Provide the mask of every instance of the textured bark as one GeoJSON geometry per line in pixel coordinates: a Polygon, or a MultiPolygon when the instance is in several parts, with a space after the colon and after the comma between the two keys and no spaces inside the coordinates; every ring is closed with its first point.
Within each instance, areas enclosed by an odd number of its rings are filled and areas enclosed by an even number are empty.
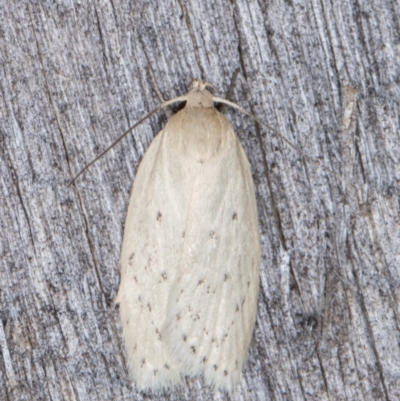
{"type": "Polygon", "coordinates": [[[166,121],[163,114],[146,122],[82,175],[75,186],[67,186],[72,177],[130,126],[159,104],[155,82],[166,99],[184,93],[193,77],[205,78],[226,93],[234,71],[239,68],[233,99],[275,129],[257,128],[252,120],[235,111],[227,112],[250,158],[255,182],[262,239],[262,270],[257,323],[243,381],[233,400],[400,400],[400,265],[399,182],[400,176],[399,117],[400,3],[394,0],[334,1],[177,0],[19,1],[3,0],[0,5],[0,190],[0,317],[0,400],[132,400],[229,399],[196,380],[189,380],[181,390],[167,395],[147,397],[136,393],[126,369],[118,312],[113,303],[119,283],[119,259],[125,216],[131,187],[139,161],[150,142],[166,121]]]}

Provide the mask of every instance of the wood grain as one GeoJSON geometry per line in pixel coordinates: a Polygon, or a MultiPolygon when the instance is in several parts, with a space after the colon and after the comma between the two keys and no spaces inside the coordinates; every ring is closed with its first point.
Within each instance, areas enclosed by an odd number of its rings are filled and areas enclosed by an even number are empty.
{"type": "Polygon", "coordinates": [[[212,2],[190,0],[4,1],[0,4],[0,389],[0,400],[228,400],[228,396],[205,386],[201,379],[190,381],[180,392],[151,396],[136,393],[127,372],[118,313],[113,303],[119,283],[119,261],[124,221],[132,183],[141,157],[166,120],[163,113],[143,124],[91,168],[72,186],[67,186],[73,176],[121,134],[160,103],[150,71],[165,100],[185,93],[192,78],[207,79],[226,94],[234,71],[239,68],[233,99],[275,130],[255,126],[253,121],[234,110],[227,113],[249,157],[255,182],[262,239],[262,269],[257,324],[243,381],[233,400],[400,400],[400,244],[399,203],[400,158],[399,115],[400,4],[393,0],[342,1],[296,1],[216,0],[212,2]]]}

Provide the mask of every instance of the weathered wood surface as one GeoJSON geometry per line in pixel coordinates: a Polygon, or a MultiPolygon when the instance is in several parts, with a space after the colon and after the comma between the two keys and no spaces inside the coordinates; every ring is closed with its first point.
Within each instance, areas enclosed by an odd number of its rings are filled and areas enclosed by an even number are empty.
{"type": "Polygon", "coordinates": [[[165,99],[184,93],[193,76],[209,80],[226,93],[234,70],[240,69],[233,99],[281,133],[261,128],[236,111],[228,113],[251,161],[256,186],[263,251],[258,317],[250,356],[241,385],[233,400],[400,400],[400,230],[399,219],[400,139],[399,135],[400,3],[388,0],[343,1],[213,1],[177,0],[19,1],[3,0],[0,5],[0,191],[0,304],[0,400],[132,400],[229,399],[226,395],[205,387],[200,380],[190,381],[180,392],[149,398],[136,393],[126,370],[118,312],[112,304],[119,284],[119,259],[125,215],[131,187],[140,158],[165,121],[163,114],[144,124],[83,175],[73,188],[67,186],[73,176],[131,125],[159,104],[149,67],[165,99]]]}

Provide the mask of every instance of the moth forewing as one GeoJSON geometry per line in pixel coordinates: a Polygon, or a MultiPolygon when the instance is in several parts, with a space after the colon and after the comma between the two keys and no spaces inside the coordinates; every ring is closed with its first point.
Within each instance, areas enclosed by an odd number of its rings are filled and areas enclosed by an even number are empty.
{"type": "Polygon", "coordinates": [[[214,99],[204,83],[197,82],[188,94],[179,98],[186,101],[185,107],[171,118],[164,128],[155,138],[144,155],[134,182],[126,220],[121,259],[121,281],[116,301],[119,305],[129,369],[138,389],[146,391],[157,391],[173,388],[181,382],[184,376],[204,376],[205,382],[230,393],[238,386],[247,356],[255,320],[259,285],[260,243],[255,193],[249,163],[242,147],[227,119],[214,108],[214,99]]]}

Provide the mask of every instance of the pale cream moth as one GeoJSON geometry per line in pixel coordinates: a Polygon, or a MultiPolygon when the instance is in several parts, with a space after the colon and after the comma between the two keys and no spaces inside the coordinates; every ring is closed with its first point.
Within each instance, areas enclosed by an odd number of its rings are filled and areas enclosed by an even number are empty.
{"type": "Polygon", "coordinates": [[[205,82],[194,81],[193,88],[185,95],[167,102],[162,107],[178,101],[186,102],[185,107],[170,118],[165,127],[153,140],[142,160],[134,181],[125,227],[121,259],[121,281],[116,301],[119,305],[127,358],[130,371],[138,390],[155,392],[172,388],[181,383],[184,376],[203,376],[206,383],[231,393],[240,381],[243,367],[246,361],[256,316],[260,261],[260,243],[255,193],[249,162],[242,147],[229,122],[214,106],[215,101],[242,109],[227,101],[212,96],[205,82]]]}

